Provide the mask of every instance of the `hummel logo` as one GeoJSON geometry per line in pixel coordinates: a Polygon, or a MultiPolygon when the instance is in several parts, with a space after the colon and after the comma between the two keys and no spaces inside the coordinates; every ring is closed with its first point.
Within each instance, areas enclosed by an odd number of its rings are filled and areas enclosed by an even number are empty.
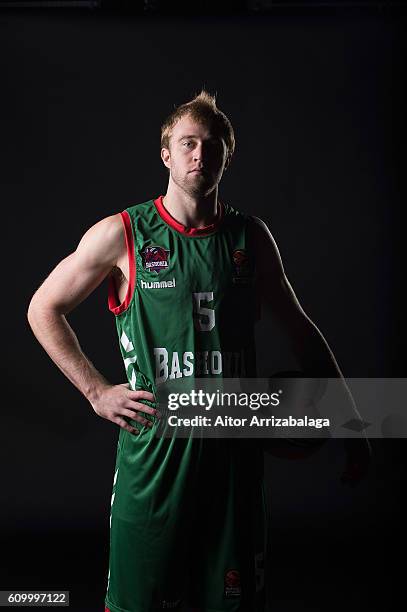
{"type": "Polygon", "coordinates": [[[181,599],[179,599],[175,601],[169,601],[163,600],[162,603],[162,608],[165,609],[171,609],[175,608],[181,603],[181,599]]]}
{"type": "Polygon", "coordinates": [[[141,278],[140,285],[141,283],[141,288],[146,289],[151,289],[164,288],[175,287],[176,285],[176,281],[174,276],[173,279],[168,281],[154,281],[146,282],[142,279],[141,278]]]}

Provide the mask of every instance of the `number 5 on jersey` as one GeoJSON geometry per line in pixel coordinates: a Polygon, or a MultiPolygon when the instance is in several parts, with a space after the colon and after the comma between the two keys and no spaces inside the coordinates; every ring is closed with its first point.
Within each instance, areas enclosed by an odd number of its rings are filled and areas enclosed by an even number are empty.
{"type": "Polygon", "coordinates": [[[209,331],[213,329],[215,325],[215,313],[214,309],[201,306],[201,302],[209,302],[213,301],[213,292],[199,292],[197,293],[193,293],[193,313],[195,329],[199,331],[209,331]]]}

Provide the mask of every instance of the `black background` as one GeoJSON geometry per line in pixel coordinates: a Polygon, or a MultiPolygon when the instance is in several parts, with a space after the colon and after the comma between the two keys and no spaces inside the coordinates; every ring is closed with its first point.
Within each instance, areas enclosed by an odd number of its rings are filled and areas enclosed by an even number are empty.
{"type": "MultiPolygon", "coordinates": [[[[95,11],[0,12],[1,117],[3,277],[2,476],[0,589],[70,589],[72,609],[102,611],[107,575],[110,498],[118,429],[96,416],[88,403],[51,362],[28,328],[26,312],[31,295],[54,266],[75,249],[85,230],[104,217],[165,192],[167,174],[159,158],[159,126],[169,112],[204,87],[217,95],[218,105],[233,122],[237,143],[235,156],[221,183],[221,199],[266,221],[277,241],[288,277],[302,305],[325,336],[346,377],[405,377],[404,352],[405,328],[401,286],[402,243],[401,208],[405,194],[403,159],[405,136],[405,19],[400,12],[293,10],[264,14],[150,16],[95,11]]],[[[272,512],[273,554],[267,580],[271,587],[273,611],[366,609],[378,602],[387,607],[401,585],[402,573],[396,559],[404,535],[402,498],[406,464],[404,440],[373,440],[374,456],[369,478],[351,490],[338,481],[345,461],[340,441],[333,441],[312,458],[298,462],[266,457],[272,512]]],[[[107,287],[105,281],[68,319],[91,361],[112,383],[125,381],[112,313],[107,310],[107,287]]],[[[275,339],[268,323],[259,331],[259,356],[264,373],[291,366],[283,341],[275,339]]]]}

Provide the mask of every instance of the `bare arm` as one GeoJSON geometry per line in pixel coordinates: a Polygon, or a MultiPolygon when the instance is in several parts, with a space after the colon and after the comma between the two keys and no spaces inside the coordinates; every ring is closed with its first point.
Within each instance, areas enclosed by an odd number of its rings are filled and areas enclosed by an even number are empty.
{"type": "Polygon", "coordinates": [[[305,377],[343,377],[332,352],[323,336],[316,326],[303,310],[286,276],[277,246],[269,230],[263,221],[254,216],[252,227],[252,239],[256,249],[256,291],[260,301],[262,313],[272,313],[285,331],[290,342],[293,351],[300,365],[305,377]]]}
{"type": "Polygon", "coordinates": [[[140,409],[154,415],[156,411],[136,402],[142,398],[154,401],[152,394],[142,391],[131,391],[125,388],[128,385],[112,385],[106,379],[94,366],[81,349],[78,339],[73,330],[67,322],[66,315],[79,305],[96,289],[117,263],[125,245],[122,223],[119,215],[113,215],[98,222],[85,233],[76,250],[60,262],[50,274],[35,293],[30,302],[27,315],[32,331],[45,350],[58,367],[89,401],[97,414],[114,422],[132,433],[137,431],[122,418],[126,416],[145,424],[146,419],[133,412],[140,409]]]}
{"type": "MultiPolygon", "coordinates": [[[[262,312],[270,312],[275,316],[287,334],[294,353],[302,369],[304,378],[340,378],[343,383],[343,401],[357,419],[361,420],[354,401],[332,352],[323,336],[316,326],[303,310],[286,276],[277,246],[266,224],[254,216],[250,228],[250,238],[255,247],[256,267],[256,289],[262,312]]],[[[356,461],[363,463],[363,472],[366,468],[366,463],[371,452],[369,442],[365,437],[359,440],[353,439],[344,439],[345,449],[352,455],[352,463],[357,455],[356,461]]],[[[344,474],[344,481],[348,476],[353,477],[349,472],[354,468],[348,467],[344,474]]]]}

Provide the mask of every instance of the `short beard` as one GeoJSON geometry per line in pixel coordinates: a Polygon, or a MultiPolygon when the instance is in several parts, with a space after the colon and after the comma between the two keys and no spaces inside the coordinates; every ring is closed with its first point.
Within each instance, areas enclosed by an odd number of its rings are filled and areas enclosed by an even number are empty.
{"type": "Polygon", "coordinates": [[[193,183],[188,182],[188,180],[184,179],[178,179],[178,177],[171,175],[173,182],[183,191],[188,195],[194,197],[206,197],[216,189],[218,183],[209,183],[205,176],[200,179],[200,180],[193,183]]]}

